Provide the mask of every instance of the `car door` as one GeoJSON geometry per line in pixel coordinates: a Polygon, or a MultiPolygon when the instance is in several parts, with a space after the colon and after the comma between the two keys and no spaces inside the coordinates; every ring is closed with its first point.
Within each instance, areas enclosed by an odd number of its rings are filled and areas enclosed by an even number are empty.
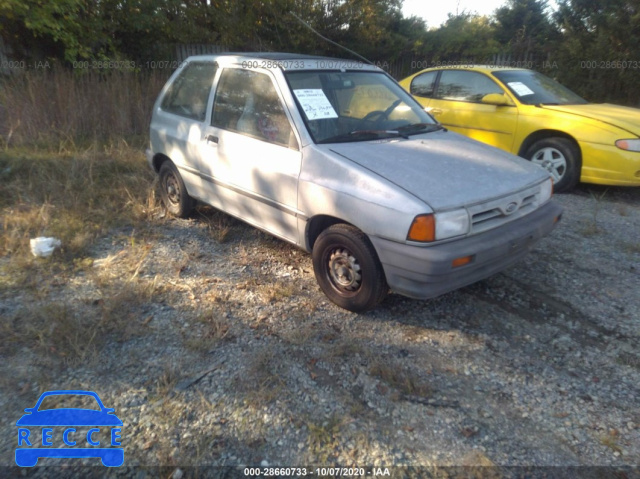
{"type": "Polygon", "coordinates": [[[204,134],[206,123],[206,115],[217,66],[214,62],[194,61],[189,63],[177,73],[154,112],[151,131],[151,143],[170,158],[179,170],[190,195],[204,200],[201,185],[201,180],[198,175],[199,157],[199,144],[204,134]]]}
{"type": "Polygon", "coordinates": [[[482,103],[482,98],[490,94],[505,95],[504,90],[494,81],[482,72],[458,70],[444,70],[441,74],[435,90],[434,98],[430,101],[428,111],[441,123],[448,128],[464,135],[508,151],[512,149],[518,118],[518,111],[516,105],[498,105],[482,103]]]}
{"type": "Polygon", "coordinates": [[[200,169],[203,177],[207,179],[212,195],[210,203],[225,211],[280,237],[296,242],[298,237],[297,230],[297,189],[302,157],[297,137],[287,110],[271,73],[239,68],[223,68],[220,73],[216,88],[210,125],[206,127],[200,146],[200,169]]]}

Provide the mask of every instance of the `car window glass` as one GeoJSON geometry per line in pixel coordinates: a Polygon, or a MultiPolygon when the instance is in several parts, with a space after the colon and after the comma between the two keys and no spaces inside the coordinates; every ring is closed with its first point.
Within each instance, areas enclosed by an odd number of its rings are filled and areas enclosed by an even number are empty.
{"type": "Polygon", "coordinates": [[[167,92],[162,102],[161,107],[165,111],[188,117],[200,121],[205,121],[206,108],[208,99],[216,69],[215,63],[189,63],[174,81],[167,92]]]}
{"type": "Polygon", "coordinates": [[[556,81],[537,72],[526,70],[508,70],[504,71],[493,72],[493,75],[503,82],[516,97],[524,104],[583,104],[588,102],[556,81]]]}
{"type": "Polygon", "coordinates": [[[212,125],[221,128],[280,145],[297,149],[297,143],[290,124],[274,86],[269,76],[263,73],[241,69],[224,69],[219,80],[213,107],[212,125]]]}
{"type": "Polygon", "coordinates": [[[482,73],[456,70],[443,70],[437,89],[436,97],[445,100],[476,102],[480,102],[484,96],[494,93],[503,94],[504,92],[495,82],[482,73]]]}
{"type": "Polygon", "coordinates": [[[66,408],[75,408],[95,410],[101,410],[95,398],[89,395],[69,394],[62,394],[58,395],[51,395],[44,398],[37,411],[66,408]]]}
{"type": "Polygon", "coordinates": [[[435,82],[437,75],[437,70],[432,72],[427,72],[419,75],[414,78],[411,83],[410,90],[412,95],[429,98],[433,96],[434,92],[435,82]]]}

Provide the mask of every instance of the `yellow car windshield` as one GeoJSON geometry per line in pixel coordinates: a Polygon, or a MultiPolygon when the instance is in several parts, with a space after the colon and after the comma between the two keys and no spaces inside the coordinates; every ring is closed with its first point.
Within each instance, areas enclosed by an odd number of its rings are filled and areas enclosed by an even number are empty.
{"type": "Polygon", "coordinates": [[[501,81],[518,99],[522,103],[531,105],[542,104],[562,105],[573,104],[583,104],[588,102],[584,99],[554,80],[537,72],[526,70],[507,70],[493,72],[493,75],[501,81]]]}

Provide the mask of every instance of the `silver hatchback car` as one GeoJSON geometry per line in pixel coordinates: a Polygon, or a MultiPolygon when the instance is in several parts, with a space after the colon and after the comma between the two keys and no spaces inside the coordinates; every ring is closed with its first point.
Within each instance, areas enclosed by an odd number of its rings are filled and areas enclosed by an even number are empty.
{"type": "Polygon", "coordinates": [[[154,107],[150,130],[149,164],[159,174],[162,199],[171,215],[188,216],[197,199],[312,253],[316,279],[324,293],[337,305],[356,312],[374,308],[390,290],[416,299],[432,298],[494,274],[520,259],[537,241],[553,229],[563,210],[551,200],[553,183],[545,170],[520,158],[453,133],[442,127],[382,69],[356,61],[279,53],[249,53],[191,57],[169,78],[154,107]]]}

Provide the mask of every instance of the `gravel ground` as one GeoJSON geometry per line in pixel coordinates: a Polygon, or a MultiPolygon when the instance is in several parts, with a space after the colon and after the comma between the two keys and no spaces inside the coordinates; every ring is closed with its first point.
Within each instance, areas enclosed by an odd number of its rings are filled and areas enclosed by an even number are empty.
{"type": "MultiPolygon", "coordinates": [[[[391,294],[377,311],[359,315],[342,310],[327,301],[316,284],[309,255],[205,207],[190,220],[161,219],[147,228],[143,242],[134,244],[135,231],[114,231],[94,246],[91,265],[67,274],[62,281],[44,277],[47,287],[25,292],[0,289],[0,313],[16,323],[46,304],[62,304],[78,318],[117,318],[79,358],[24,346],[4,349],[1,357],[0,406],[0,466],[12,466],[16,439],[16,422],[25,407],[32,407],[41,391],[56,389],[93,389],[122,420],[126,468],[118,469],[118,475],[180,477],[201,475],[210,466],[292,467],[296,466],[417,467],[416,477],[446,466],[495,466],[483,469],[483,476],[506,477],[517,473],[509,466],[576,466],[575,477],[599,470],[599,477],[612,477],[614,469],[591,470],[584,466],[626,468],[620,477],[636,477],[640,469],[640,293],[640,189],[584,187],[555,199],[566,208],[562,223],[520,263],[496,276],[431,301],[417,301],[391,294]]],[[[69,468],[36,468],[28,475],[87,475],[72,462],[69,468]]],[[[553,476],[568,468],[544,470],[553,476]]],[[[59,464],[61,460],[41,460],[40,464],[59,464]]],[[[18,476],[26,470],[4,469],[18,476]]]]}

